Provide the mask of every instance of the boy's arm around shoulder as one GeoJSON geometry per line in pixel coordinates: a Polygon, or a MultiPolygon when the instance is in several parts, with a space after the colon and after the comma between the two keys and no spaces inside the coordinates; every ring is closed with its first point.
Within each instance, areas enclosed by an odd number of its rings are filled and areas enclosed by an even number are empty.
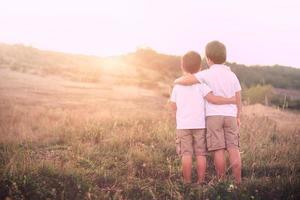
{"type": "Polygon", "coordinates": [[[226,104],[236,104],[236,97],[234,96],[229,98],[225,97],[219,96],[214,95],[212,91],[207,85],[202,83],[203,84],[200,84],[202,94],[204,98],[205,99],[210,103],[219,105],[226,104]]]}
{"type": "Polygon", "coordinates": [[[236,101],[236,96],[235,96],[228,98],[220,96],[216,96],[211,92],[209,92],[204,98],[210,103],[219,105],[228,104],[234,104],[238,103],[236,101]]]}

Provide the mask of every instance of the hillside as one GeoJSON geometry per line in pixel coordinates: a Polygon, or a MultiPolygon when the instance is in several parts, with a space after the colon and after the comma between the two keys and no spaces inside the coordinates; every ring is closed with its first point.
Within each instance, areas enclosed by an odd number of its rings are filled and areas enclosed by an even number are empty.
{"type": "MultiPolygon", "coordinates": [[[[164,96],[168,96],[170,88],[174,79],[181,75],[180,64],[180,57],[176,56],[161,54],[151,49],[139,49],[135,52],[124,55],[111,57],[101,57],[71,54],[56,52],[39,50],[35,48],[21,45],[12,45],[0,44],[0,68],[8,68],[12,70],[42,76],[57,76],[67,80],[91,83],[108,83],[114,85],[120,85],[135,86],[158,91],[164,96]]],[[[282,66],[246,66],[241,64],[231,63],[227,63],[236,74],[240,81],[243,88],[244,95],[244,101],[249,104],[260,103],[268,105],[273,105],[285,108],[300,109],[300,69],[282,66]]],[[[205,59],[203,65],[205,68],[205,59]]]]}
{"type": "MultiPolygon", "coordinates": [[[[117,67],[122,72],[118,74],[126,75],[139,76],[148,80],[155,80],[169,81],[180,75],[180,57],[168,55],[160,54],[151,49],[139,49],[135,52],[120,56],[103,58],[94,56],[79,55],[39,50],[35,48],[21,45],[12,45],[0,44],[0,67],[7,67],[17,71],[41,73],[43,75],[54,74],[77,80],[89,82],[97,81],[101,81],[101,71],[104,69],[105,73],[114,71],[106,69],[117,67]],[[150,71],[158,77],[151,77],[146,74],[150,71]],[[137,72],[134,74],[128,69],[128,65],[137,72]]],[[[300,69],[276,65],[274,66],[249,66],[233,63],[227,63],[237,75],[243,86],[250,87],[259,84],[269,84],[277,88],[294,89],[300,90],[300,69]]]]}
{"type": "Polygon", "coordinates": [[[300,90],[300,69],[289,67],[276,65],[274,66],[247,66],[239,64],[233,63],[227,63],[231,68],[237,75],[242,84],[249,87],[259,84],[266,85],[264,84],[269,84],[276,88],[295,89],[300,90]]]}

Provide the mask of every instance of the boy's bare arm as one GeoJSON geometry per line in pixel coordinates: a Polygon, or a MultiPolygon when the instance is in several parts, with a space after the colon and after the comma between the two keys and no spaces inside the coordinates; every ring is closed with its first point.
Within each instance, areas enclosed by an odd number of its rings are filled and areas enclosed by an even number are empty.
{"type": "Polygon", "coordinates": [[[169,113],[171,117],[175,117],[176,115],[177,108],[176,103],[169,100],[167,104],[168,113],[169,113]]]}
{"type": "Polygon", "coordinates": [[[226,104],[234,104],[238,103],[236,102],[236,98],[235,96],[228,98],[220,96],[216,96],[211,92],[209,92],[204,98],[210,103],[219,105],[226,104]]]}
{"type": "Polygon", "coordinates": [[[237,91],[235,97],[236,97],[237,111],[237,121],[239,127],[240,125],[240,117],[242,110],[242,102],[241,91],[237,91]]]}
{"type": "Polygon", "coordinates": [[[169,107],[172,112],[176,112],[177,108],[176,103],[169,101],[169,107]]]}
{"type": "Polygon", "coordinates": [[[191,85],[199,83],[199,82],[196,77],[192,74],[187,74],[178,78],[174,81],[174,84],[185,85],[191,85]]]}

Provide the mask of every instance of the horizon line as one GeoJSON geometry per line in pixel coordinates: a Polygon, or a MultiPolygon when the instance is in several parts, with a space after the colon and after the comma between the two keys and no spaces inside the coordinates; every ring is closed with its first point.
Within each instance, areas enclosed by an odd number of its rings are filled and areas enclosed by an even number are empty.
{"type": "MultiPolygon", "coordinates": [[[[91,53],[87,53],[74,51],[73,52],[69,51],[50,49],[37,47],[33,45],[24,43],[14,43],[4,42],[0,41],[0,45],[17,46],[17,45],[22,46],[28,48],[33,48],[42,51],[50,52],[67,54],[72,55],[82,56],[86,56],[102,58],[109,58],[114,57],[125,56],[132,53],[136,53],[139,49],[147,49],[152,50],[157,53],[162,55],[175,56],[181,57],[183,55],[174,54],[166,52],[161,52],[156,50],[150,46],[138,47],[143,45],[137,45],[134,51],[130,51],[118,54],[110,55],[99,55],[91,53]]],[[[241,63],[234,61],[227,61],[229,60],[225,61],[232,64],[243,65],[247,67],[277,67],[275,66],[287,67],[296,69],[300,69],[300,66],[293,66],[275,63],[276,64],[249,64],[241,63]]],[[[201,56],[203,60],[205,56],[201,55],[201,56]]],[[[201,52],[196,51],[199,53],[201,52]]]]}

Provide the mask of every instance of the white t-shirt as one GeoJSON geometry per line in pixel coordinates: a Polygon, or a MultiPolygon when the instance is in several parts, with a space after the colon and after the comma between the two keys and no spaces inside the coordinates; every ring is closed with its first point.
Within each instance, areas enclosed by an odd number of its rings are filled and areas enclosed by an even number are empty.
{"type": "Polygon", "coordinates": [[[175,85],[172,91],[170,101],[176,103],[177,108],[176,115],[176,119],[177,129],[196,129],[205,128],[205,102],[204,98],[211,90],[207,85],[202,83],[203,84],[197,84],[189,86],[175,85]]]}
{"type": "MultiPolygon", "coordinates": [[[[228,66],[220,64],[214,64],[209,69],[198,72],[193,75],[198,79],[200,83],[204,83],[208,85],[212,90],[214,95],[218,96],[229,97],[234,96],[236,92],[241,91],[241,87],[238,79],[228,66]]],[[[206,116],[213,116],[217,115],[226,116],[230,116],[237,117],[237,106],[234,104],[217,105],[207,102],[206,107],[206,116]]]]}

